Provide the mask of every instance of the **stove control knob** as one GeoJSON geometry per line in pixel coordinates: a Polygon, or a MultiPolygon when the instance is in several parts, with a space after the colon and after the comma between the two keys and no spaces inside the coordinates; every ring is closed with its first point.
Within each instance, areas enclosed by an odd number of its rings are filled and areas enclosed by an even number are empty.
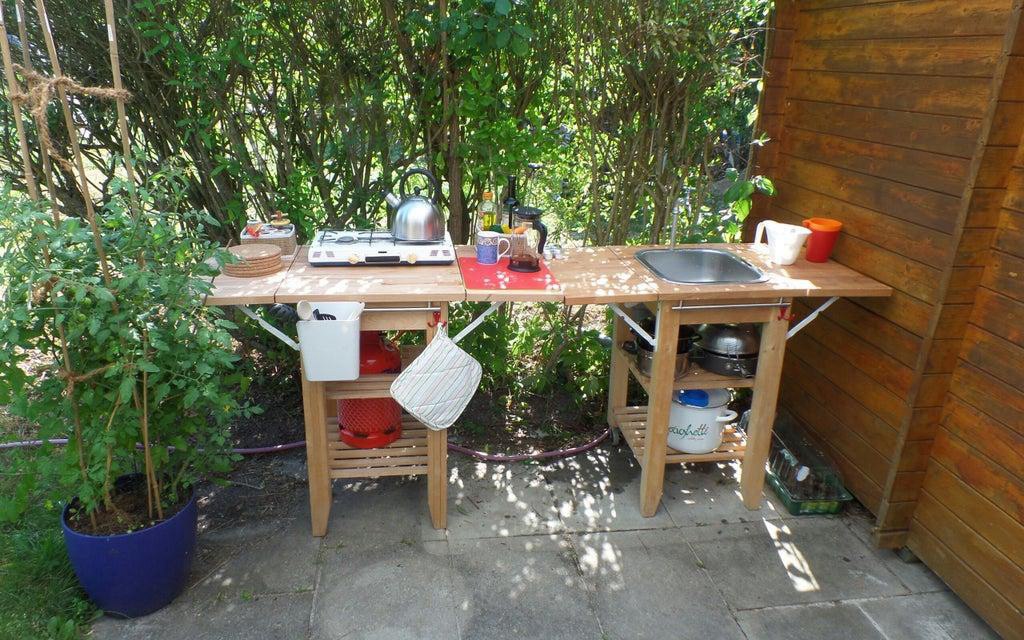
{"type": "Polygon", "coordinates": [[[418,258],[416,254],[414,253],[410,253],[407,258],[407,262],[410,264],[415,264],[418,258]]]}
{"type": "Polygon", "coordinates": [[[348,258],[349,263],[355,265],[353,264],[358,264],[360,261],[359,255],[355,254],[350,254],[348,258]]]}

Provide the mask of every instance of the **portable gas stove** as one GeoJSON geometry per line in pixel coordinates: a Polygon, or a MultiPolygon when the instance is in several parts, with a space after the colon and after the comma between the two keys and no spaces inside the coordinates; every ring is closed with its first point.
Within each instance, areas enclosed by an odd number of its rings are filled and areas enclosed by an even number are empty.
{"type": "Polygon", "coordinates": [[[325,229],[317,233],[309,248],[308,261],[313,266],[405,265],[424,264],[451,264],[456,258],[454,246],[450,236],[446,231],[444,240],[424,243],[416,243],[396,240],[387,230],[349,231],[325,229]]]}

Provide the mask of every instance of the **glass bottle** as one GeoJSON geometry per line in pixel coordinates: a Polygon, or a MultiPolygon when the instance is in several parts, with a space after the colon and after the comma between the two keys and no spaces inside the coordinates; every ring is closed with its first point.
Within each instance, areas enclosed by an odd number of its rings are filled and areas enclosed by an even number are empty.
{"type": "Polygon", "coordinates": [[[481,229],[490,231],[492,226],[496,224],[497,220],[496,210],[493,193],[489,191],[484,191],[478,210],[478,218],[481,229]]]}

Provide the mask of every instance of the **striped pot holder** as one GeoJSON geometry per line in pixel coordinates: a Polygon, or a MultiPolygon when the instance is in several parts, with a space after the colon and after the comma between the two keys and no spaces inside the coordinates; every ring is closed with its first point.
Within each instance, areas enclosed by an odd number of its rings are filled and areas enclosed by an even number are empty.
{"type": "Polygon", "coordinates": [[[410,414],[427,427],[436,430],[445,429],[452,425],[461,414],[478,388],[482,373],[481,365],[450,338],[444,325],[438,327],[438,332],[420,355],[396,377],[390,389],[392,397],[410,414]]]}

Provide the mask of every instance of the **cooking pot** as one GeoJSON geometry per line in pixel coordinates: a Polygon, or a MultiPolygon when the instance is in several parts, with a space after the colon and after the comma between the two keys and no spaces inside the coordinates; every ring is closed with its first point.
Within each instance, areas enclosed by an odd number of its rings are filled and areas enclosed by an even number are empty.
{"type": "MultiPolygon", "coordinates": [[[[694,344],[702,338],[691,326],[680,326],[677,344],[675,370],[674,374],[675,378],[681,377],[689,367],[690,358],[689,354],[694,344]]],[[[641,373],[650,376],[653,369],[654,350],[651,344],[644,338],[639,335],[634,329],[630,331],[637,337],[632,341],[623,344],[623,349],[634,356],[637,368],[641,373]]],[[[655,331],[655,320],[651,318],[645,318],[638,323],[649,334],[653,335],[655,331]]]]}
{"type": "Polygon", "coordinates": [[[690,390],[675,392],[670,410],[667,443],[670,448],[680,452],[694,454],[705,454],[716,450],[722,443],[725,425],[737,419],[738,413],[727,408],[731,395],[726,389],[712,389],[710,390],[690,390]]]}
{"type": "Polygon", "coordinates": [[[691,360],[697,363],[705,370],[725,376],[749,378],[755,376],[760,345],[760,339],[755,324],[708,324],[701,327],[699,331],[701,338],[700,344],[691,355],[691,360]]]}
{"type": "MultiPolygon", "coordinates": [[[[637,338],[636,340],[623,343],[622,348],[634,357],[637,368],[639,372],[650,377],[653,368],[654,352],[649,343],[641,338],[637,338]]],[[[679,378],[685,373],[689,365],[689,348],[684,351],[676,353],[674,377],[679,378]]]]}
{"type": "Polygon", "coordinates": [[[389,193],[385,195],[386,202],[396,211],[391,226],[391,233],[394,239],[399,241],[428,243],[445,240],[445,218],[437,203],[439,192],[439,186],[433,175],[425,169],[413,168],[403,174],[399,183],[399,196],[389,193]],[[431,187],[430,198],[420,195],[421,188],[415,187],[413,195],[406,194],[406,181],[412,175],[421,175],[426,177],[431,187]]]}

